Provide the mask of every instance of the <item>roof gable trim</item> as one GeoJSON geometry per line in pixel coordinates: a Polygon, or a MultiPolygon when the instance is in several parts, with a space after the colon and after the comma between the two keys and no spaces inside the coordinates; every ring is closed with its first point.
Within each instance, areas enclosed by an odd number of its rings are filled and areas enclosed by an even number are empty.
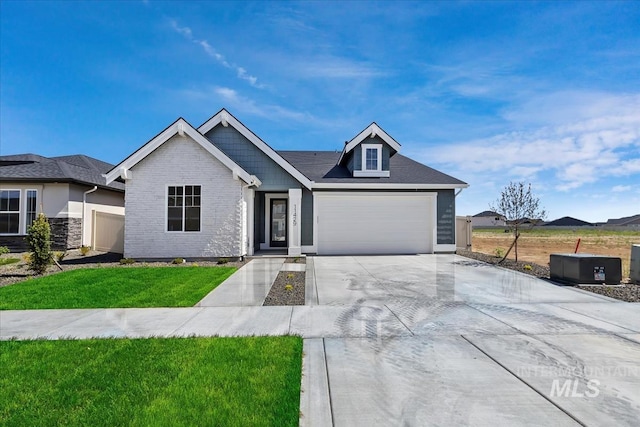
{"type": "Polygon", "coordinates": [[[219,124],[225,127],[230,125],[287,172],[307,188],[311,189],[314,183],[300,172],[292,165],[283,158],[274,150],[226,110],[223,109],[208,120],[197,129],[202,136],[219,124]]]}
{"type": "Polygon", "coordinates": [[[397,152],[399,152],[401,147],[399,143],[396,141],[374,122],[361,132],[345,145],[337,164],[341,164],[345,155],[351,151],[358,145],[364,141],[367,137],[374,138],[378,136],[388,145],[397,152]]]}
{"type": "Polygon", "coordinates": [[[180,118],[171,125],[104,175],[108,184],[120,177],[126,180],[132,178],[131,168],[137,164],[175,135],[183,136],[187,135],[232,171],[235,177],[239,177],[248,184],[253,185],[259,185],[261,184],[257,177],[251,175],[232,160],[209,141],[184,119],[180,118]]]}

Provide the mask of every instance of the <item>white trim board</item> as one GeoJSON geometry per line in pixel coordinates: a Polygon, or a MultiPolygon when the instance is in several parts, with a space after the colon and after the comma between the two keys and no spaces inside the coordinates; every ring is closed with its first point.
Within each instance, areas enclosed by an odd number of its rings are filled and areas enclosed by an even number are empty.
{"type": "Polygon", "coordinates": [[[181,136],[187,135],[232,171],[234,175],[240,178],[249,185],[254,185],[259,186],[261,183],[258,178],[248,173],[215,146],[187,122],[182,118],[178,118],[174,123],[104,175],[106,179],[106,184],[110,183],[122,176],[125,180],[133,178],[130,169],[149,155],[168,140],[177,134],[181,136]]]}
{"type": "Polygon", "coordinates": [[[350,141],[346,144],[339,158],[338,163],[339,165],[341,163],[345,154],[353,150],[354,148],[368,137],[373,138],[378,136],[386,143],[397,152],[399,152],[401,147],[399,143],[397,142],[388,134],[374,122],[366,128],[350,141]]]}

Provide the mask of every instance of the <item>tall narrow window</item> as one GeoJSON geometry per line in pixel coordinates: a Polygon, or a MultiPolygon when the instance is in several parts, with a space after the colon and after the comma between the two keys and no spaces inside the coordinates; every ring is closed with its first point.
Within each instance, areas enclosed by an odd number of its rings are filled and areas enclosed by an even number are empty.
{"type": "Polygon", "coordinates": [[[185,231],[200,231],[201,193],[201,186],[185,186],[185,231]]]}
{"type": "Polygon", "coordinates": [[[167,209],[167,231],[200,231],[201,215],[201,186],[168,186],[167,209]]]}
{"type": "Polygon", "coordinates": [[[378,170],[378,149],[376,148],[366,148],[366,165],[365,170],[378,170]]]}
{"type": "Polygon", "coordinates": [[[19,234],[20,201],[20,190],[0,190],[0,234],[19,234]]]}
{"type": "Polygon", "coordinates": [[[26,230],[32,225],[36,218],[37,208],[37,190],[27,190],[26,195],[26,202],[27,200],[26,209],[26,230]]]}

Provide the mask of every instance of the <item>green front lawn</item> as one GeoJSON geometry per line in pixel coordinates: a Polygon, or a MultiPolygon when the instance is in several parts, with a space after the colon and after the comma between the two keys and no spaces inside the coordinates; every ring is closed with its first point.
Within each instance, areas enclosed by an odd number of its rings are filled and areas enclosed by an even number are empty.
{"type": "Polygon", "coordinates": [[[298,426],[302,347],[302,339],[298,337],[252,337],[248,338],[204,338],[131,340],[125,339],[62,341],[1,341],[0,347],[0,426],[52,426],[56,425],[109,426],[121,425],[142,426],[298,426]]]}
{"type": "Polygon", "coordinates": [[[0,288],[0,310],[29,309],[102,308],[147,307],[186,307],[194,305],[235,271],[235,267],[149,267],[119,268],[79,269],[34,279],[0,288]]]}

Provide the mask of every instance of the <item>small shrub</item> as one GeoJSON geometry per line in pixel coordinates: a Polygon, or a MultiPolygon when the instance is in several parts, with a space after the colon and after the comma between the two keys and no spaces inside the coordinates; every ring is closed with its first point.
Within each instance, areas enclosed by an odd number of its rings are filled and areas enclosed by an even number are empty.
{"type": "Polygon", "coordinates": [[[135,260],[131,258],[123,258],[118,262],[122,265],[129,265],[135,263],[135,260]]]}
{"type": "Polygon", "coordinates": [[[184,258],[181,258],[179,257],[172,260],[172,264],[182,264],[186,262],[184,258]]]}
{"type": "Polygon", "coordinates": [[[505,253],[503,248],[497,248],[494,250],[494,254],[496,258],[503,258],[505,253]]]}
{"type": "Polygon", "coordinates": [[[290,284],[286,284],[284,288],[287,291],[291,291],[293,290],[293,286],[290,284]]]}
{"type": "Polygon", "coordinates": [[[88,246],[81,246],[79,249],[80,252],[82,256],[86,256],[89,252],[92,249],[88,246]]]}
{"type": "Polygon", "coordinates": [[[291,279],[292,277],[293,279],[294,275],[293,273],[289,273],[288,275],[287,273],[287,278],[291,279]]]}
{"type": "Polygon", "coordinates": [[[21,258],[24,263],[29,264],[31,261],[31,253],[23,253],[21,258]]]}
{"type": "Polygon", "coordinates": [[[54,253],[55,258],[58,262],[62,262],[68,253],[65,251],[58,251],[54,253]]]}
{"type": "Polygon", "coordinates": [[[531,271],[533,269],[531,265],[527,264],[523,266],[524,270],[531,271]]]}
{"type": "Polygon", "coordinates": [[[300,259],[299,255],[298,257],[297,255],[294,259],[294,263],[299,263],[300,259]]]}
{"type": "Polygon", "coordinates": [[[10,253],[10,251],[8,247],[6,246],[0,246],[0,255],[6,254],[10,253]]]}
{"type": "Polygon", "coordinates": [[[50,227],[49,223],[45,215],[41,213],[28,229],[28,233],[26,239],[31,251],[30,255],[29,266],[36,274],[43,274],[53,262],[53,254],[51,250],[51,244],[50,240],[51,236],[50,227]]]}
{"type": "Polygon", "coordinates": [[[220,265],[226,264],[230,261],[229,260],[228,258],[219,258],[217,262],[217,264],[222,264],[220,265]]]}
{"type": "Polygon", "coordinates": [[[0,266],[2,266],[16,263],[20,261],[20,259],[16,258],[4,258],[0,259],[0,266]]]}
{"type": "Polygon", "coordinates": [[[195,262],[194,262],[190,265],[193,267],[199,267],[199,264],[195,262]]]}

